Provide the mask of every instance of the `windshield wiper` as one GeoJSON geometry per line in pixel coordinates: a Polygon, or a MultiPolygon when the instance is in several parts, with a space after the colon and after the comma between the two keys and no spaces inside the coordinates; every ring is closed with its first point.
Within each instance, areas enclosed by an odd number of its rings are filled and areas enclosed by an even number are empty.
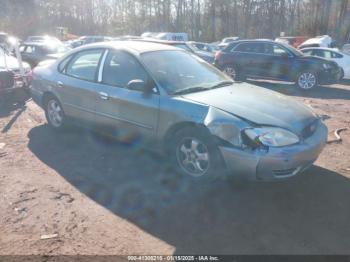
{"type": "Polygon", "coordinates": [[[206,87],[197,86],[199,87],[191,87],[183,89],[181,89],[172,93],[174,95],[184,94],[189,93],[202,91],[207,90],[209,90],[209,88],[204,88],[206,87]]]}
{"type": "Polygon", "coordinates": [[[213,89],[225,86],[231,85],[235,82],[231,81],[223,81],[221,82],[220,82],[210,87],[210,89],[213,89]]]}

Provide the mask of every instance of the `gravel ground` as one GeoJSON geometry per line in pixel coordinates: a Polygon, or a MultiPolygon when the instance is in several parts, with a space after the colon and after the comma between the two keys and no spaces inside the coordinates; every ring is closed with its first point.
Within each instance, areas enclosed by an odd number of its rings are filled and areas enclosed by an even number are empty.
{"type": "MultiPolygon", "coordinates": [[[[230,181],[219,181],[212,184],[195,183],[172,173],[166,161],[158,156],[139,148],[136,144],[122,144],[102,138],[82,128],[73,128],[62,134],[54,133],[46,124],[42,110],[30,100],[24,105],[1,105],[0,114],[0,255],[54,255],[63,254],[67,255],[190,254],[350,254],[350,179],[350,84],[344,83],[303,93],[288,85],[277,83],[257,81],[253,83],[294,97],[310,105],[320,114],[328,117],[326,123],[330,131],[344,127],[349,129],[341,134],[343,142],[328,145],[313,167],[301,175],[283,182],[269,183],[251,183],[235,184],[230,181]]],[[[330,139],[334,138],[331,131],[330,139]]]]}

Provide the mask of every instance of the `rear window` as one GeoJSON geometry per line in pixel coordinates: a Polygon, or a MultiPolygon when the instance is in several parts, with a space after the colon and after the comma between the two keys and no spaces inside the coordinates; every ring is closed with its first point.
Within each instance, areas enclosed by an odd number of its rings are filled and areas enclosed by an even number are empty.
{"type": "Polygon", "coordinates": [[[71,60],[67,66],[66,70],[66,74],[70,76],[84,80],[90,81],[94,81],[96,75],[99,62],[103,52],[104,51],[99,49],[96,49],[92,50],[82,51],[75,55],[75,57],[71,60]]]}

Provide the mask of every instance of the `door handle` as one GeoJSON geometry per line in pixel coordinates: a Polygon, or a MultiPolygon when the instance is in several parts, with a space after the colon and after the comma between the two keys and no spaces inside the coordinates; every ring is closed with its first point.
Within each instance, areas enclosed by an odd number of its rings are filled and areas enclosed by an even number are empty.
{"type": "Polygon", "coordinates": [[[99,92],[100,99],[104,100],[108,100],[109,99],[109,95],[107,93],[103,92],[99,92]]]}
{"type": "Polygon", "coordinates": [[[58,81],[57,84],[58,87],[63,88],[64,86],[64,84],[60,81],[58,81]]]}

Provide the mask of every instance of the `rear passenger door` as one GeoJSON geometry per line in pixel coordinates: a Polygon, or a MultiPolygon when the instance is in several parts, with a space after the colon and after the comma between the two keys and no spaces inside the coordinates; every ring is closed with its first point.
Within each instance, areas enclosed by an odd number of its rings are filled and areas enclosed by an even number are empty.
{"type": "Polygon", "coordinates": [[[111,50],[104,57],[104,65],[100,72],[99,87],[97,92],[96,111],[96,115],[98,123],[108,128],[114,136],[121,140],[130,139],[141,136],[147,140],[153,138],[156,132],[159,110],[159,95],[155,86],[152,92],[146,93],[142,90],[131,90],[127,88],[129,82],[133,80],[141,80],[146,83],[153,82],[144,68],[134,56],[125,51],[111,50]]]}
{"type": "Polygon", "coordinates": [[[105,50],[103,49],[90,49],[81,51],[61,62],[58,69],[62,71],[57,79],[55,91],[57,91],[65,112],[69,116],[86,121],[91,122],[95,121],[95,112],[96,90],[98,89],[97,80],[98,67],[102,56],[105,50]]]}
{"type": "Polygon", "coordinates": [[[240,71],[245,75],[250,76],[261,76],[263,73],[263,65],[266,57],[262,53],[262,47],[260,43],[250,42],[240,43],[234,48],[234,52],[233,65],[237,66],[240,71]]]}

